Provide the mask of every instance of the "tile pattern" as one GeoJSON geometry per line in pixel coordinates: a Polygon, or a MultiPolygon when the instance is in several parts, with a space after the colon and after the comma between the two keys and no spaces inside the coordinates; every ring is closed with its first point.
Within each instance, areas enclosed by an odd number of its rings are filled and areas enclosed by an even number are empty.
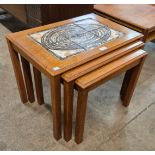
{"type": "Polygon", "coordinates": [[[108,27],[109,26],[104,25],[93,19],[89,18],[77,21],[73,23],[68,24],[51,29],[31,34],[30,35],[31,38],[37,42],[51,53],[55,55],[56,57],[60,59],[64,59],[76,54],[89,50],[104,44],[107,42],[111,41],[120,37],[124,34],[108,27]]]}

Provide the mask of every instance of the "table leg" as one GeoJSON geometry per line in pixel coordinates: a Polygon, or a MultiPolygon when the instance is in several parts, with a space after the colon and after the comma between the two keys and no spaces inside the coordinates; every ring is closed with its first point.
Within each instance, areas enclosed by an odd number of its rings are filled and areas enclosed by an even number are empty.
{"type": "Polygon", "coordinates": [[[78,144],[82,142],[83,140],[84,126],[86,113],[87,101],[88,95],[88,91],[84,90],[78,90],[78,98],[77,105],[76,120],[75,135],[75,142],[78,144]]]}
{"type": "Polygon", "coordinates": [[[142,58],[139,64],[133,68],[127,71],[122,85],[121,92],[121,98],[123,102],[123,105],[127,107],[129,104],[134,91],[139,77],[141,71],[145,58],[146,57],[142,58]]]}
{"type": "Polygon", "coordinates": [[[68,84],[65,80],[64,82],[64,137],[65,141],[69,141],[71,139],[72,135],[72,123],[73,107],[73,102],[74,86],[74,81],[69,83],[68,84]]]}
{"type": "Polygon", "coordinates": [[[60,76],[55,76],[57,77],[52,77],[50,78],[51,88],[51,94],[52,108],[53,124],[53,134],[56,140],[59,140],[61,137],[61,87],[60,76]]]}
{"type": "Polygon", "coordinates": [[[34,92],[32,78],[31,74],[30,65],[28,61],[23,57],[21,55],[22,68],[23,66],[23,71],[25,82],[26,87],[27,91],[28,99],[30,103],[31,101],[31,103],[35,101],[34,92]]]}
{"type": "Polygon", "coordinates": [[[41,72],[33,66],[34,79],[36,92],[37,100],[38,104],[42,105],[43,103],[44,105],[44,101],[43,90],[42,81],[41,72]]]}
{"type": "Polygon", "coordinates": [[[10,41],[7,40],[8,45],[11,58],[13,66],[16,79],[19,92],[20,96],[22,102],[24,103],[28,102],[26,91],[26,90],[23,77],[21,68],[20,61],[18,55],[18,54],[13,48],[10,42],[10,41]]]}
{"type": "Polygon", "coordinates": [[[123,101],[124,100],[125,94],[127,87],[129,84],[131,76],[132,75],[133,69],[129,69],[131,70],[126,71],[123,82],[120,93],[120,97],[123,101]]]}
{"type": "Polygon", "coordinates": [[[143,30],[143,32],[144,36],[142,40],[144,43],[147,42],[148,34],[149,36],[149,31],[147,30],[143,30]]]}

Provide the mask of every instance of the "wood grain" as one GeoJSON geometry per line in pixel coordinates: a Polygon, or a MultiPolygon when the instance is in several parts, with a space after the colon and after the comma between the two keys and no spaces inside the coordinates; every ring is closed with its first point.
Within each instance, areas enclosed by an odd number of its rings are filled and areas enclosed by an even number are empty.
{"type": "Polygon", "coordinates": [[[74,86],[74,81],[73,81],[69,83],[68,83],[64,81],[64,137],[65,141],[69,141],[71,139],[72,135],[72,123],[73,107],[73,102],[74,86]]]}
{"type": "Polygon", "coordinates": [[[154,29],[155,27],[155,7],[150,5],[144,4],[112,4],[108,5],[104,4],[98,4],[94,6],[94,9],[98,11],[106,13],[106,14],[111,16],[115,18],[126,22],[132,25],[134,25],[140,28],[145,29],[154,29]]]}
{"type": "Polygon", "coordinates": [[[53,135],[56,140],[58,140],[62,137],[61,134],[61,89],[60,76],[55,76],[57,77],[52,77],[50,78],[51,90],[51,96],[52,108],[53,128],[53,135]]]}
{"type": "Polygon", "coordinates": [[[140,4],[132,4],[114,5],[96,4],[98,5],[94,5],[94,7],[95,13],[100,15],[115,22],[130,28],[139,32],[143,33],[144,35],[143,41],[146,42],[155,39],[155,7],[151,5],[145,4],[144,5],[140,4]]]}
{"type": "Polygon", "coordinates": [[[88,91],[84,90],[80,90],[78,93],[77,109],[76,116],[76,120],[75,135],[75,142],[78,144],[80,144],[83,140],[84,127],[85,121],[86,111],[87,105],[88,91]]]}

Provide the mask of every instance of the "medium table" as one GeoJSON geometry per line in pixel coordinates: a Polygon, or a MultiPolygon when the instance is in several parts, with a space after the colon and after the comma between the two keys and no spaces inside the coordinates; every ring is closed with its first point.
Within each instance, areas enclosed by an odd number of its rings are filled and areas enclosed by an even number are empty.
{"type": "Polygon", "coordinates": [[[143,41],[146,42],[155,39],[155,7],[154,5],[142,4],[126,4],[116,5],[112,4],[108,5],[104,4],[96,4],[98,5],[94,5],[94,11],[98,14],[115,22],[128,27],[143,34],[144,34],[144,36],[143,41]]]}
{"type": "MultiPolygon", "coordinates": [[[[35,100],[31,73],[30,64],[32,64],[34,76],[37,99],[39,104],[43,104],[44,100],[43,95],[41,73],[43,73],[48,76],[50,80],[51,92],[52,111],[53,117],[53,134],[56,140],[61,139],[61,75],[70,70],[77,67],[87,63],[106,54],[125,46],[133,44],[142,39],[143,35],[139,33],[120,25],[113,22],[109,20],[94,14],[86,15],[63,21],[19,32],[10,34],[7,35],[7,40],[15,74],[18,87],[22,103],[31,102],[35,100]]],[[[112,58],[107,61],[109,62],[113,60],[112,58]]]]}

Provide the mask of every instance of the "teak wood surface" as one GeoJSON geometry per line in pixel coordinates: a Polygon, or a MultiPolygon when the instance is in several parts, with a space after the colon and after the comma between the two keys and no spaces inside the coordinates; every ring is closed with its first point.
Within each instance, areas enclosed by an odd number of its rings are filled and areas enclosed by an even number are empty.
{"type": "MultiPolygon", "coordinates": [[[[35,84],[38,103],[41,104],[44,102],[42,89],[41,82],[41,72],[48,76],[50,80],[51,90],[52,113],[53,117],[53,134],[56,140],[61,139],[61,75],[65,72],[80,65],[85,64],[89,61],[93,60],[111,52],[112,51],[127,45],[138,41],[142,39],[143,35],[113,22],[109,20],[94,14],[89,14],[83,16],[47,25],[23,31],[14,33],[7,35],[7,39],[10,53],[13,65],[18,86],[22,102],[24,103],[28,101],[28,99],[33,101],[33,96],[31,100],[30,97],[30,93],[27,98],[26,89],[28,93],[33,89],[29,87],[29,83],[31,83],[31,78],[30,71],[24,73],[25,76],[22,75],[21,66],[18,56],[18,53],[25,61],[31,63],[33,67],[35,84]],[[116,30],[124,33],[123,37],[117,39],[113,41],[107,43],[90,51],[81,53],[64,60],[60,60],[48,52],[41,46],[32,40],[28,35],[32,33],[49,29],[72,22],[86,18],[92,18],[116,30]],[[108,48],[104,51],[100,51],[100,47],[104,47],[108,48]],[[53,70],[53,67],[59,67],[59,70],[53,70]],[[25,78],[26,85],[25,86],[24,79],[25,78]]],[[[140,42],[135,46],[140,47],[144,45],[140,42]]],[[[113,56],[119,58],[113,52],[113,56]]],[[[122,56],[121,52],[118,56],[122,56]]],[[[65,88],[67,91],[68,89],[66,86],[65,88]]],[[[127,49],[128,53],[130,50],[127,49]]],[[[27,65],[23,65],[25,66],[30,67],[27,65]]],[[[132,47],[133,49],[136,47],[132,47]]],[[[125,49],[124,52],[125,55],[125,49]]],[[[66,118],[69,119],[71,118],[66,118]]]]}
{"type": "Polygon", "coordinates": [[[93,6],[96,13],[113,21],[120,24],[128,27],[144,34],[144,40],[145,42],[148,41],[155,39],[155,6],[150,5],[146,4],[115,4],[97,4],[93,6]]]}

